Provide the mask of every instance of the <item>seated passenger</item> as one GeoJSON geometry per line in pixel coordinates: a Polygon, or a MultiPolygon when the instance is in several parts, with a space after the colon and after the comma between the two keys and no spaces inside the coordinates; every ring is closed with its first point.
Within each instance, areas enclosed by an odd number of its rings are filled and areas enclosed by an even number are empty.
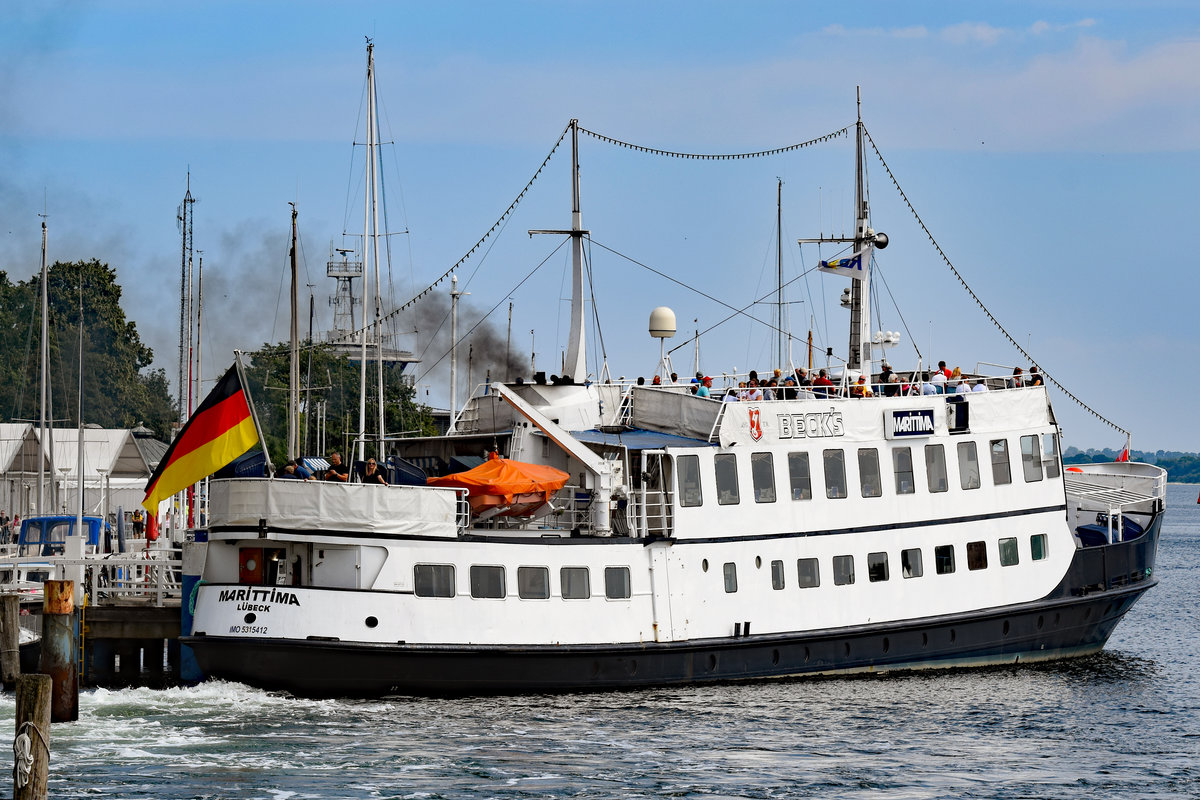
{"type": "Polygon", "coordinates": [[[1022,368],[1018,366],[1014,368],[1011,379],[1007,383],[1008,388],[1020,388],[1024,386],[1024,377],[1022,368]]]}
{"type": "Polygon", "coordinates": [[[364,484],[388,486],[388,483],[384,474],[378,467],[376,460],[372,458],[368,460],[363,475],[362,481],[364,484]]]}
{"type": "Polygon", "coordinates": [[[972,392],[985,392],[989,390],[984,378],[979,378],[975,385],[971,389],[972,392]]]}
{"type": "Polygon", "coordinates": [[[860,375],[856,383],[852,385],[850,392],[851,398],[861,398],[872,397],[873,393],[867,385],[865,375],[860,375]]]}

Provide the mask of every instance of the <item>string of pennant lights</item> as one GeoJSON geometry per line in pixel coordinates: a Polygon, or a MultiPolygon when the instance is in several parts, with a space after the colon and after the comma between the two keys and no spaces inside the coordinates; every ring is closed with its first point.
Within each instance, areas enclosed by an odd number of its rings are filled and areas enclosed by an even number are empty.
{"type": "Polygon", "coordinates": [[[836,138],[849,135],[850,127],[848,126],[822,136],[803,142],[772,149],[743,153],[721,154],[703,154],[664,150],[635,144],[617,139],[580,127],[578,131],[603,142],[644,153],[674,158],[717,161],[736,160],[768,157],[826,142],[836,138]]]}
{"type": "MultiPolygon", "coordinates": [[[[569,126],[564,130],[532,177],[497,220],[465,254],[439,277],[419,293],[403,304],[397,307],[379,319],[381,323],[390,319],[412,306],[431,292],[476,253],[512,214],[544,170],[570,130],[569,126]]],[[[375,324],[373,322],[357,330],[349,332],[333,340],[333,344],[353,340],[375,324]]]]}
{"type": "Polygon", "coordinates": [[[1130,432],[1103,416],[1084,402],[1061,383],[1046,372],[1004,327],[967,283],[964,278],[952,263],[918,213],[884,159],[878,147],[864,125],[864,133],[876,156],[908,209],[940,257],[973,300],[993,324],[1015,349],[1031,364],[1039,368],[1041,375],[1073,401],[1100,421],[1129,437],[1130,432]]]}

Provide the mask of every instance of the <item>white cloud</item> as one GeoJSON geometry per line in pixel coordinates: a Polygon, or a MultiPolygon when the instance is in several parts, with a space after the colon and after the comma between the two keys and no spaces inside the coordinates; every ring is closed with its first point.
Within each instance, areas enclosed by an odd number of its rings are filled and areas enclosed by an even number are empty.
{"type": "Polygon", "coordinates": [[[977,43],[988,45],[995,45],[1001,38],[1011,34],[1008,29],[994,27],[985,23],[964,22],[944,27],[938,34],[940,38],[951,43],[960,45],[977,43]]]}
{"type": "Polygon", "coordinates": [[[1097,23],[1095,19],[1090,18],[1086,18],[1074,22],[1062,24],[1053,24],[1043,20],[1037,21],[1030,26],[1029,32],[1036,36],[1047,34],[1094,27],[1097,23]]]}

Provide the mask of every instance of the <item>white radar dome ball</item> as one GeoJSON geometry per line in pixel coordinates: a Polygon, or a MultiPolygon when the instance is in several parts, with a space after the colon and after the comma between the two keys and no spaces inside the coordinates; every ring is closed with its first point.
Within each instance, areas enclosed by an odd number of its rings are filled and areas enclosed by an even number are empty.
{"type": "Polygon", "coordinates": [[[669,307],[657,307],[651,312],[649,322],[649,331],[651,336],[657,338],[672,338],[676,333],[676,315],[669,307]]]}

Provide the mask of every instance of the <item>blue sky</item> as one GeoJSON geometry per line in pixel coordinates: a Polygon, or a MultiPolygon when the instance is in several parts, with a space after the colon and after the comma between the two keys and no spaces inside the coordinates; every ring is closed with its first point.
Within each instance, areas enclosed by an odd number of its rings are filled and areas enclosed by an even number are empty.
{"type": "MultiPolygon", "coordinates": [[[[454,264],[497,219],[540,165],[572,116],[590,130],[651,147],[698,153],[758,151],[811,139],[853,123],[855,87],[862,86],[864,122],[898,180],[946,253],[994,314],[1046,369],[1097,411],[1133,431],[1135,448],[1199,450],[1200,336],[1194,308],[1200,289],[1191,242],[1200,165],[1200,9],[1188,2],[890,3],[557,3],[8,3],[0,10],[0,268],[19,280],[37,271],[40,212],[49,213],[51,259],[98,258],[116,267],[138,330],[170,377],[177,373],[179,246],[175,215],[191,169],[196,247],[204,252],[207,377],[229,364],[232,350],[282,338],[289,201],[299,206],[306,283],[314,284],[320,328],[330,320],[324,262],[343,230],[361,230],[362,128],[365,34],[375,40],[391,231],[394,297],[404,301],[454,264]]],[[[724,306],[636,265],[636,261],[738,308],[768,293],[774,274],[776,177],[784,179],[785,270],[792,278],[835,251],[796,248],[794,239],[850,227],[853,149],[848,138],[768,159],[716,163],[659,158],[612,147],[585,136],[581,142],[584,222],[594,236],[595,299],[610,370],[624,376],[653,373],[659,347],[645,332],[650,309],[674,307],[683,331],[709,328],[729,314],[724,306]]],[[[538,365],[552,370],[565,343],[567,260],[550,237],[528,237],[527,229],[569,227],[569,151],[561,148],[501,232],[460,269],[470,319],[493,307],[492,342],[504,340],[511,291],[514,350],[537,352],[538,365]]],[[[868,166],[874,226],[892,237],[878,264],[886,282],[879,327],[905,335],[889,357],[899,369],[915,366],[917,355],[960,365],[1025,363],[960,289],[873,158],[868,166]]],[[[812,273],[788,290],[794,330],[845,352],[847,318],[836,302],[844,284],[812,273]]],[[[701,337],[702,368],[708,373],[769,367],[774,344],[764,327],[739,318],[701,337]]],[[[426,353],[417,378],[430,401],[443,406],[448,396],[438,304],[405,319],[411,347],[426,353]]],[[[1059,393],[1052,395],[1068,445],[1114,447],[1123,439],[1059,393]]],[[[679,372],[691,371],[692,349],[674,355],[679,372]]]]}

